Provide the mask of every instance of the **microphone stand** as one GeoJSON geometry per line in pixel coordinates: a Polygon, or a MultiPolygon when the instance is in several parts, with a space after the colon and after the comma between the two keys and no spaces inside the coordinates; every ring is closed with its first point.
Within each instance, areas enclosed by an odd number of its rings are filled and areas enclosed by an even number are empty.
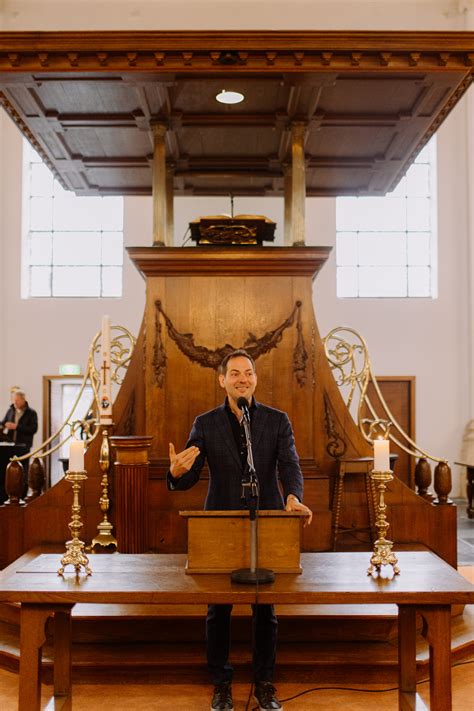
{"type": "Polygon", "coordinates": [[[259,484],[254,464],[251,442],[250,417],[248,407],[245,405],[241,407],[243,414],[243,425],[246,438],[247,456],[247,462],[242,481],[242,499],[246,502],[249,509],[250,529],[250,568],[245,568],[236,570],[231,573],[231,581],[240,584],[252,584],[256,585],[274,582],[275,576],[274,571],[263,568],[258,568],[258,523],[259,501],[259,484]]]}

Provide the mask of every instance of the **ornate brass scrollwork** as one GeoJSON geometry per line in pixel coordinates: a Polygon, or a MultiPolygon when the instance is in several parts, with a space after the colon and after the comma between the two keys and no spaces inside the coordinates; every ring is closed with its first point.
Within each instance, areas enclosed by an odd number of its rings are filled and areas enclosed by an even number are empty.
{"type": "MultiPolygon", "coordinates": [[[[86,442],[86,446],[97,436],[100,430],[98,426],[98,415],[101,383],[100,366],[96,360],[100,359],[101,337],[100,330],[95,336],[89,349],[86,371],[74,402],[67,416],[61,426],[35,450],[20,457],[12,458],[19,461],[32,457],[45,458],[59,449],[70,439],[78,436],[86,442]],[[75,414],[83,393],[88,384],[92,388],[93,394],[91,403],[85,417],[75,418],[75,414]]],[[[111,329],[111,378],[118,386],[122,383],[124,375],[128,367],[136,342],[135,338],[127,328],[115,324],[111,329]]]]}
{"type": "Polygon", "coordinates": [[[347,407],[351,412],[365,440],[370,443],[379,436],[388,437],[404,451],[412,457],[424,457],[435,462],[447,461],[428,453],[416,444],[403,429],[391,411],[384,398],[373,372],[367,345],[363,337],[355,330],[349,327],[335,327],[322,340],[326,356],[347,407]],[[381,404],[382,411],[378,411],[368,394],[369,382],[373,385],[376,394],[381,404]],[[368,411],[370,417],[365,416],[368,411]]]}

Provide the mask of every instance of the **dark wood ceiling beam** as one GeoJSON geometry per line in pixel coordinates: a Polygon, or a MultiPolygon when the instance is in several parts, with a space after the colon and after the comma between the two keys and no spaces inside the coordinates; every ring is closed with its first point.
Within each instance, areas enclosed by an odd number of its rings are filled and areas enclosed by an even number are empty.
{"type": "MultiPolygon", "coordinates": [[[[182,187],[175,183],[175,197],[182,197],[203,196],[207,197],[220,196],[228,196],[231,191],[234,196],[245,197],[283,197],[283,189],[272,190],[271,186],[259,188],[245,186],[240,188],[232,185],[232,189],[225,187],[210,188],[194,187],[188,184],[182,187]]],[[[352,189],[348,189],[341,185],[333,188],[325,188],[307,189],[307,197],[322,197],[355,196],[374,195],[373,191],[369,193],[366,186],[352,189]]],[[[131,185],[127,186],[120,185],[116,187],[100,188],[100,195],[109,196],[117,196],[121,195],[128,196],[151,196],[151,188],[146,186],[131,185]]],[[[97,189],[77,189],[77,195],[98,195],[97,189]]],[[[376,194],[385,194],[381,192],[376,194]]]]}
{"type": "Polygon", "coordinates": [[[172,160],[174,164],[179,160],[180,156],[179,140],[176,131],[168,131],[167,134],[166,139],[168,155],[172,160]]]}
{"type": "Polygon", "coordinates": [[[290,87],[286,109],[286,112],[289,117],[293,117],[298,111],[301,94],[302,90],[301,85],[292,85],[290,87]]]}
{"type": "Polygon", "coordinates": [[[240,188],[234,186],[230,189],[225,187],[208,190],[200,188],[189,187],[181,194],[184,196],[201,196],[205,197],[216,196],[229,196],[231,192],[234,197],[264,197],[269,195],[269,188],[265,187],[260,188],[252,187],[246,187],[240,188]]]}
{"type": "Polygon", "coordinates": [[[393,127],[400,121],[406,118],[404,114],[377,114],[373,113],[355,114],[346,113],[340,114],[336,114],[317,112],[313,116],[310,126],[317,122],[317,126],[326,127],[350,127],[352,126],[357,127],[362,126],[373,127],[393,127]]]}
{"type": "MultiPolygon", "coordinates": [[[[182,126],[190,127],[223,126],[256,127],[272,127],[281,121],[281,114],[275,112],[271,113],[235,114],[214,113],[198,114],[184,113],[180,116],[172,117],[182,126]]],[[[288,115],[284,118],[288,121],[288,115]]]]}
{"type": "MultiPolygon", "coordinates": [[[[283,176],[283,166],[279,167],[277,162],[271,157],[260,159],[251,158],[247,160],[230,156],[214,160],[206,159],[194,159],[189,157],[179,159],[176,166],[176,175],[192,174],[196,175],[211,171],[220,172],[224,171],[238,173],[242,171],[249,172],[256,170],[269,175],[283,176]]],[[[70,159],[58,159],[58,165],[62,171],[83,167],[90,168],[143,168],[151,165],[151,156],[146,157],[140,156],[84,158],[74,156],[70,159]]],[[[308,169],[321,168],[357,168],[374,170],[385,162],[384,156],[376,156],[369,160],[365,158],[351,158],[313,157],[306,157],[306,165],[308,169]]],[[[401,164],[401,161],[395,161],[391,160],[390,163],[401,164]]]]}
{"type": "Polygon", "coordinates": [[[91,169],[102,168],[117,168],[121,169],[134,168],[146,168],[151,167],[153,159],[152,155],[147,156],[111,157],[97,157],[92,158],[84,157],[80,159],[75,158],[75,162],[80,162],[83,167],[91,169]]]}
{"type": "Polygon", "coordinates": [[[230,169],[221,169],[215,168],[201,169],[198,171],[191,169],[176,169],[175,172],[176,177],[195,178],[212,178],[217,177],[222,179],[225,178],[263,178],[271,180],[275,178],[282,178],[282,172],[275,172],[273,173],[267,170],[251,170],[243,168],[239,169],[233,167],[230,169]]]}
{"type": "MultiPolygon", "coordinates": [[[[46,111],[44,116],[34,117],[29,117],[29,121],[37,130],[70,128],[121,127],[139,128],[141,130],[149,130],[150,121],[167,121],[162,117],[153,117],[144,115],[140,110],[130,113],[98,114],[75,113],[71,114],[62,114],[52,111],[46,111]]],[[[276,112],[268,114],[249,114],[232,116],[217,114],[184,114],[180,116],[172,115],[170,119],[170,125],[173,129],[181,126],[192,127],[236,126],[243,127],[275,127],[289,130],[291,121],[289,115],[276,112]]],[[[415,118],[411,113],[383,114],[366,113],[362,114],[332,114],[319,112],[314,115],[312,122],[316,122],[321,126],[394,126],[398,121],[415,118]]]]}
{"type": "Polygon", "coordinates": [[[143,130],[148,130],[149,126],[148,120],[141,112],[133,113],[107,114],[60,114],[56,112],[46,112],[44,117],[32,117],[28,119],[32,126],[41,131],[41,124],[50,131],[52,126],[56,130],[71,128],[84,129],[102,127],[138,128],[143,130]]]}

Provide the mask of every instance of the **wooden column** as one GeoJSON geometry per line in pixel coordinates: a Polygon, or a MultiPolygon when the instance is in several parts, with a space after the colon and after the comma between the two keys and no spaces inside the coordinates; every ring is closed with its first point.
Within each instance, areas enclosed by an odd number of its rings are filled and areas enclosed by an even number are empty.
{"type": "Polygon", "coordinates": [[[284,246],[292,246],[291,223],[292,195],[292,172],[290,163],[284,166],[284,246]]]}
{"type": "Polygon", "coordinates": [[[291,245],[301,245],[305,243],[305,204],[306,192],[305,163],[304,144],[307,125],[303,122],[293,122],[291,130],[292,155],[291,182],[292,180],[291,196],[291,245]]]}
{"type": "Polygon", "coordinates": [[[174,246],[174,170],[175,170],[173,165],[168,165],[166,169],[166,242],[166,246],[174,246]]]}
{"type": "Polygon", "coordinates": [[[124,437],[117,436],[109,438],[116,452],[116,460],[114,464],[115,516],[115,527],[117,539],[117,550],[122,553],[143,553],[148,551],[148,535],[147,527],[148,505],[149,450],[152,440],[152,436],[132,436],[124,437]]]}
{"type": "Polygon", "coordinates": [[[166,151],[165,140],[167,128],[164,124],[153,124],[154,143],[153,166],[153,242],[153,246],[165,246],[167,234],[167,186],[166,163],[166,151]]]}

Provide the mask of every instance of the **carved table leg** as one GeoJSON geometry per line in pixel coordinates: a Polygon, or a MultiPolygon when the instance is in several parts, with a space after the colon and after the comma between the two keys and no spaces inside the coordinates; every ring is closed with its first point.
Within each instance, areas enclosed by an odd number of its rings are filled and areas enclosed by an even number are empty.
{"type": "Polygon", "coordinates": [[[417,708],[416,681],[416,607],[407,605],[399,605],[398,612],[398,642],[399,664],[399,711],[408,711],[417,708]]]}
{"type": "Polygon", "coordinates": [[[418,608],[424,622],[422,633],[429,644],[430,662],[430,711],[450,711],[452,707],[451,658],[451,605],[437,605],[418,608]]]}
{"type": "Polygon", "coordinates": [[[70,696],[71,692],[71,605],[62,609],[56,609],[54,619],[54,696],[70,696]]]}
{"type": "Polygon", "coordinates": [[[40,711],[41,695],[41,662],[42,648],[46,638],[45,631],[45,625],[53,610],[44,605],[22,603],[21,607],[20,656],[19,697],[19,711],[40,711]]]}

